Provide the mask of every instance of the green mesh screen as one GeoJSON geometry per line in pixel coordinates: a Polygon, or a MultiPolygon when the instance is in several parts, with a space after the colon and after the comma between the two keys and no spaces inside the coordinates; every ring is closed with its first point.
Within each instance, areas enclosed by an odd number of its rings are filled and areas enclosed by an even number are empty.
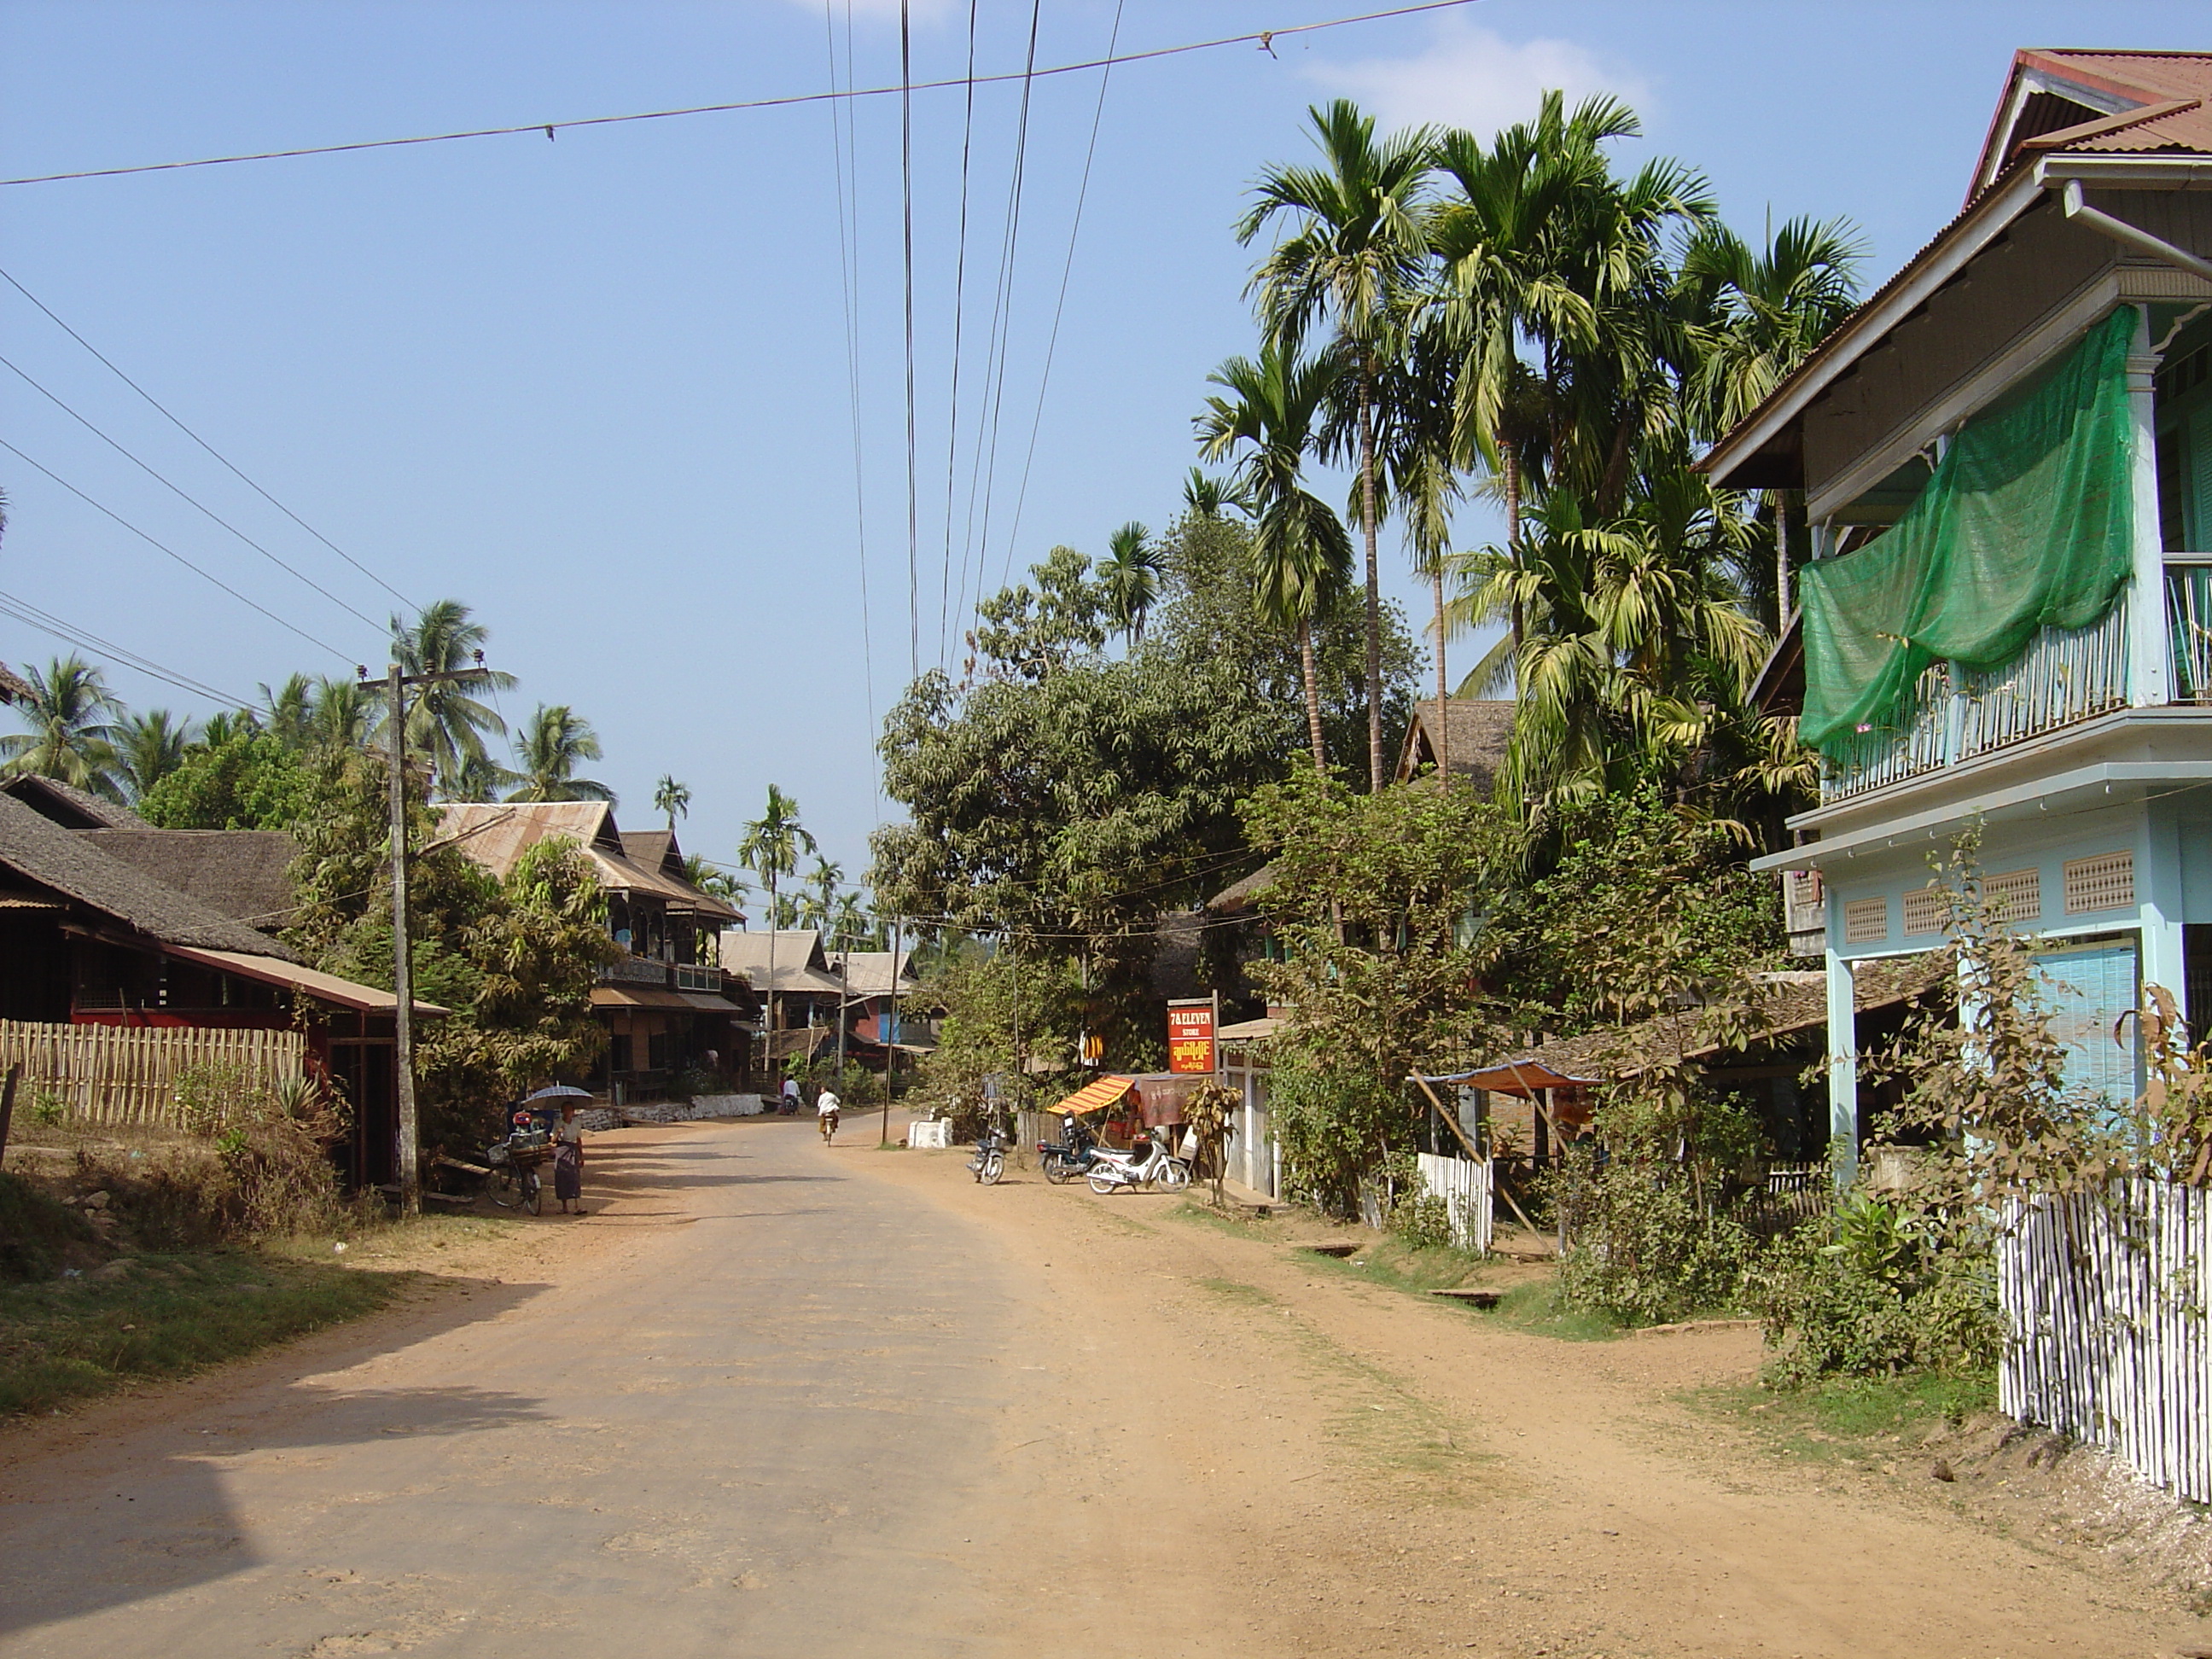
{"type": "Polygon", "coordinates": [[[1807,690],[1799,735],[1816,749],[1861,731],[1896,729],[1910,722],[1914,685],[1931,662],[1948,659],[1976,672],[1999,669],[2020,653],[2041,628],[2081,629],[2104,617],[2132,573],[2132,427],[2124,368],[2139,313],[2124,307],[2098,325],[2035,392],[2014,404],[1966,423],[1917,499],[1894,526],[1858,552],[1809,564],[1802,578],[1807,690]]]}

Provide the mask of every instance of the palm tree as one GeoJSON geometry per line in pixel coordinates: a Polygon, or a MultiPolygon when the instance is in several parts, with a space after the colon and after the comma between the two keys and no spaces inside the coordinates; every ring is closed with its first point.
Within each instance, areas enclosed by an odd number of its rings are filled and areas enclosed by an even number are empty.
{"type": "Polygon", "coordinates": [[[603,783],[574,775],[578,763],[603,758],[601,746],[589,723],[574,714],[569,706],[540,704],[514,743],[520,785],[507,798],[514,802],[615,801],[615,793],[603,783]]]}
{"type": "Polygon", "coordinates": [[[296,751],[305,748],[310,741],[314,698],[314,684],[307,674],[295,672],[274,692],[265,682],[258,686],[264,705],[268,712],[264,729],[275,737],[287,748],[296,751]]]}
{"type": "Polygon", "coordinates": [[[677,781],[672,775],[664,775],[657,782],[653,801],[654,810],[663,812],[667,819],[669,833],[673,836],[678,816],[687,817],[692,793],[689,787],[677,781]]]}
{"type": "Polygon", "coordinates": [[[829,924],[830,935],[842,951],[880,948],[878,927],[858,890],[848,889],[839,896],[829,924]]]}
{"type": "Polygon", "coordinates": [[[193,735],[190,720],[179,720],[166,709],[154,709],[141,714],[128,714],[118,723],[113,742],[116,775],[133,802],[143,801],[155,785],[180,766],[193,735]]]}
{"type": "Polygon", "coordinates": [[[1148,541],[1146,526],[1133,520],[1114,532],[1109,539],[1109,556],[1098,566],[1098,574],[1104,590],[1108,613],[1117,631],[1123,634],[1133,651],[1141,641],[1147,614],[1158,597],[1160,556],[1158,549],[1148,541]]]}
{"type": "Polygon", "coordinates": [[[1328,354],[1301,361],[1292,347],[1271,340],[1256,359],[1231,358],[1208,378],[1231,394],[1208,396],[1206,411],[1194,420],[1203,452],[1211,459],[1242,452],[1237,476],[1238,489],[1255,513],[1252,553],[1256,605],[1270,621],[1295,633],[1300,656],[1310,749],[1317,772],[1327,773],[1312,631],[1313,622],[1329,609],[1350,581],[1352,553],[1343,525],[1333,511],[1303,486],[1303,466],[1318,413],[1334,389],[1341,370],[1339,360],[1328,354]]]}
{"type": "Polygon", "coordinates": [[[1193,466],[1189,471],[1184,484],[1184,501],[1187,511],[1201,519],[1211,521],[1218,519],[1224,508],[1232,507],[1243,509],[1247,506],[1231,486],[1193,466]]]}
{"type": "MultiPolygon", "coordinates": [[[[819,852],[815,838],[800,824],[796,801],[770,784],[762,817],[744,823],[744,836],[738,850],[739,859],[762,879],[769,893],[771,934],[784,928],[787,908],[778,893],[781,881],[796,872],[799,855],[819,852]]],[[[778,1004],[774,988],[775,942],[772,935],[769,950],[768,998],[770,1030],[776,1029],[778,1004]]]]}
{"type": "Polygon", "coordinates": [[[745,885],[734,873],[710,863],[698,854],[684,854],[681,860],[685,880],[695,888],[736,904],[748,896],[745,885]]]}
{"type": "MultiPolygon", "coordinates": [[[[1709,224],[1692,238],[1684,252],[1680,278],[1705,320],[1692,327],[1699,353],[1691,389],[1702,437],[1715,438],[1742,421],[1855,307],[1863,243],[1849,221],[1796,218],[1784,223],[1763,252],[1755,251],[1724,226],[1709,224]]],[[[1787,491],[1771,491],[1775,536],[1775,631],[1785,628],[1792,607],[1787,491]]]]}
{"type": "Polygon", "coordinates": [[[1294,228],[1268,254],[1255,274],[1264,329],[1293,348],[1316,323],[1327,323],[1339,340],[1353,409],[1353,441],[1357,451],[1358,516],[1365,544],[1366,606],[1365,667],[1370,787],[1379,793],[1384,778],[1381,712],[1381,605],[1377,550],[1378,498],[1377,394],[1385,364],[1401,349],[1402,324],[1427,268],[1430,248],[1424,196],[1433,139],[1426,129],[1408,130],[1376,143],[1374,121],[1346,99],[1309,110],[1322,167],[1270,167],[1255,190],[1257,199],[1237,225],[1239,240],[1249,244],[1277,216],[1288,216],[1294,228]]]}
{"type": "Polygon", "coordinates": [[[843,871],[840,865],[817,854],[809,877],[806,910],[811,924],[826,930],[834,914],[836,896],[843,879],[843,871]]]}
{"type": "Polygon", "coordinates": [[[467,757],[446,783],[444,793],[452,800],[464,802],[496,802],[524,781],[524,775],[505,767],[484,754],[467,757]]]}
{"type": "Polygon", "coordinates": [[[489,630],[471,620],[470,608],[456,599],[444,599],[426,606],[411,626],[395,615],[390,623],[395,660],[404,674],[452,673],[459,678],[432,683],[416,690],[405,735],[408,744],[429,758],[434,781],[442,791],[447,779],[457,777],[465,759],[485,754],[484,733],[506,733],[506,722],[495,710],[477,699],[482,694],[512,688],[517,682],[513,675],[483,667],[481,659],[489,630]]]}
{"type": "Polygon", "coordinates": [[[123,799],[114,774],[118,762],[112,744],[118,732],[112,720],[120,707],[107,690],[101,671],[73,654],[52,659],[44,670],[31,669],[27,677],[31,698],[17,704],[18,712],[32,725],[32,732],[0,736],[1,774],[43,775],[112,800],[123,799]]]}
{"type": "Polygon", "coordinates": [[[310,745],[332,752],[365,748],[375,730],[380,707],[374,682],[323,676],[316,683],[307,727],[310,745]]]}

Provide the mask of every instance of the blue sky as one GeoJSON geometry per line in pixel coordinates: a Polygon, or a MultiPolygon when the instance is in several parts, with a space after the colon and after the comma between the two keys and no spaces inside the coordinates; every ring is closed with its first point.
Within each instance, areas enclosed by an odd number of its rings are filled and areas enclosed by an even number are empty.
{"type": "MultiPolygon", "coordinates": [[[[672,771],[695,791],[685,846],[726,860],[770,781],[795,795],[827,851],[857,875],[877,817],[872,731],[915,664],[957,663],[961,605],[1061,542],[1096,553],[1127,519],[1162,526],[1176,511],[1207,369],[1252,342],[1231,220],[1261,164],[1302,156],[1304,106],[1349,92],[1394,122],[1437,118],[1486,129],[1528,113],[1543,86],[1621,93],[1644,113],[1648,143],[1705,170],[1740,229],[1803,212],[1855,220],[1878,282],[1954,214],[2015,46],[2202,46],[2202,7],[2167,3],[1489,3],[1119,68],[1107,87],[1079,234],[1070,239],[1100,87],[1095,72],[1036,82],[1008,311],[988,542],[968,507],[1003,241],[1018,89],[978,90],[970,155],[961,427],[946,557],[946,454],[964,101],[955,90],[917,95],[914,119],[919,556],[908,589],[896,100],[853,111],[866,626],[831,116],[817,106],[0,190],[0,265],[314,528],[411,601],[460,597],[493,629],[493,659],[522,678],[503,712],[568,702],[598,726],[629,822],[648,823],[653,780],[672,771]]],[[[10,3],[0,10],[0,161],[12,176],[818,91],[832,75],[821,0],[738,0],[726,4],[10,3]]],[[[0,285],[0,353],[100,428],[334,596],[326,599],[177,499],[14,375],[0,369],[0,429],[21,451],[283,619],[261,617],[2,451],[0,477],[13,500],[0,590],[233,696],[289,673],[382,666],[380,622],[397,601],[220,468],[23,300],[0,285]]],[[[1118,26],[1123,52],[1312,21],[1365,8],[1312,0],[1125,1],[1118,26]]],[[[1040,65],[1101,56],[1116,21],[1113,0],[1053,0],[1042,11],[1040,65]]],[[[968,7],[927,0],[915,7],[915,78],[962,72],[968,7]]],[[[854,0],[851,44],[859,85],[897,80],[896,4],[854,0]]],[[[1030,9],[979,0],[978,70],[1020,70],[1030,9]]],[[[118,666],[110,680],[129,703],[206,713],[205,701],[118,666]]],[[[58,642],[0,617],[0,659],[44,661],[58,642]]],[[[1470,506],[1456,539],[1479,545],[1495,528],[1470,506]]],[[[1391,591],[1421,603],[1392,547],[1391,591]]]]}

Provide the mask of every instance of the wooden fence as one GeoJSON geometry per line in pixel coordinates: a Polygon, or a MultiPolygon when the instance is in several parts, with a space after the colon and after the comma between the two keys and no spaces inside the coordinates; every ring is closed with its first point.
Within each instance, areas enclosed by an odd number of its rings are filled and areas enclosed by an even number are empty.
{"type": "Polygon", "coordinates": [[[56,1097],[78,1123],[182,1127],[176,1091],[179,1077],[194,1067],[240,1069],[272,1081],[305,1070],[305,1040],[298,1031],[168,1027],[138,1028],[0,1021],[0,1074],[12,1065],[24,1068],[16,1102],[17,1121],[23,1121],[39,1096],[56,1097]]]}
{"type": "Polygon", "coordinates": [[[2000,1295],[2012,1334],[2000,1368],[2000,1407],[2008,1416],[2062,1431],[2114,1452],[2144,1475],[2195,1503],[2212,1503],[2212,1366],[2201,1264],[2212,1263],[2212,1193],[2137,1179],[2116,1184],[2106,1202],[2087,1196],[2018,1206],[1999,1248],[2000,1295]]]}
{"type": "Polygon", "coordinates": [[[1479,1253],[1489,1250],[1492,1232],[1492,1164],[1486,1162],[1420,1152],[1416,1158],[1425,1191],[1445,1201],[1455,1244],[1479,1253]]]}

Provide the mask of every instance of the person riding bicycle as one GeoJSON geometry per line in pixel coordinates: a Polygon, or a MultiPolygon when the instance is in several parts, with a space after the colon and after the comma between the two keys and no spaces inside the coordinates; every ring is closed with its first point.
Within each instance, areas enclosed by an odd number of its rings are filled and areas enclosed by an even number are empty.
{"type": "Polygon", "coordinates": [[[817,1121],[825,1139],[832,1139],[838,1126],[842,1106],[840,1099],[832,1090],[825,1086],[821,1091],[817,1102],[817,1121]]]}

